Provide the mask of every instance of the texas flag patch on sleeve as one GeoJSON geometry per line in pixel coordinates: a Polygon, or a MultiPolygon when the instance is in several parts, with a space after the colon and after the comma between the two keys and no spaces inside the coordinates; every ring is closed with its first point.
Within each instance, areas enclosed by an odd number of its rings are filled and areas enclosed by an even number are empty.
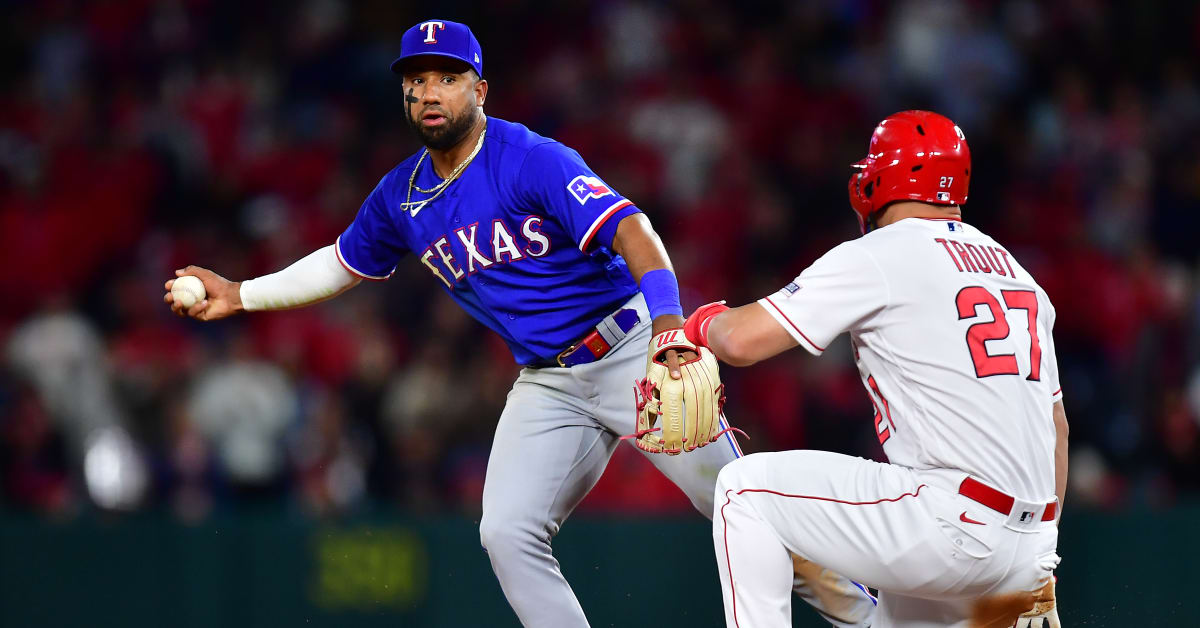
{"type": "Polygon", "coordinates": [[[598,198],[613,194],[612,190],[600,180],[596,177],[584,175],[579,175],[568,184],[567,188],[580,204],[585,204],[588,199],[598,198]]]}

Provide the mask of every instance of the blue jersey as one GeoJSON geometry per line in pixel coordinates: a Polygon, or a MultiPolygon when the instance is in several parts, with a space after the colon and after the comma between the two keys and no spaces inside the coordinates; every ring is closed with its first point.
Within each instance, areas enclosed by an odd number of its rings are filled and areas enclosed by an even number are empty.
{"type": "MultiPolygon", "coordinates": [[[[336,249],[344,267],[362,278],[382,280],[392,275],[400,258],[412,253],[467,312],[503,337],[520,365],[553,358],[635,294],[638,289],[623,259],[611,249],[618,222],[640,210],[597,177],[576,152],[556,141],[535,134],[523,126],[489,116],[482,148],[456,181],[413,217],[405,206],[410,177],[420,154],[414,155],[385,175],[363,204],[353,222],[338,239],[336,249]]],[[[414,186],[430,190],[440,182],[427,155],[418,171],[414,186]]],[[[433,196],[412,190],[412,202],[433,196]]]]}

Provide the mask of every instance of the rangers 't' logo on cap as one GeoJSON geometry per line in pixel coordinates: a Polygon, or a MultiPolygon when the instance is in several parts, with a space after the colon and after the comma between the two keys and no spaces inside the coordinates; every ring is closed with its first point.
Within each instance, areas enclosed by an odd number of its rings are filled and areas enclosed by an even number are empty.
{"type": "Polygon", "coordinates": [[[449,20],[426,20],[407,29],[401,39],[401,54],[391,64],[391,70],[399,74],[403,74],[404,64],[408,59],[425,55],[436,55],[460,60],[470,66],[482,78],[482,51],[478,41],[467,25],[449,20]]]}
{"type": "Polygon", "coordinates": [[[445,28],[445,24],[440,21],[431,21],[420,24],[418,28],[426,31],[426,36],[423,41],[424,43],[429,44],[437,43],[436,34],[437,30],[445,28]]]}

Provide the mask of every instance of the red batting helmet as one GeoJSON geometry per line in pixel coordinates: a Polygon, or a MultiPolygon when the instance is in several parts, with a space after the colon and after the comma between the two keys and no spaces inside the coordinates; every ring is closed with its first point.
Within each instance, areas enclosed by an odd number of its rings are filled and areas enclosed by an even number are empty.
{"type": "Polygon", "coordinates": [[[892,202],[909,200],[941,205],[959,205],[967,201],[970,173],[970,154],[963,132],[949,119],[934,112],[913,110],[896,113],[883,120],[876,128],[871,138],[867,157],[852,166],[860,171],[852,175],[848,184],[850,201],[865,234],[874,215],[892,202]]]}

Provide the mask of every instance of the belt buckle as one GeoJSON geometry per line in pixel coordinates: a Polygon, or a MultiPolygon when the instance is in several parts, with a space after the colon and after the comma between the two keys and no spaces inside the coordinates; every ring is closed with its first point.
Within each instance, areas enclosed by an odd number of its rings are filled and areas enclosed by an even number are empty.
{"type": "Polygon", "coordinates": [[[578,343],[572,345],[558,354],[555,359],[556,362],[560,368],[568,368],[563,361],[565,356],[575,351],[579,347],[578,343]]]}

